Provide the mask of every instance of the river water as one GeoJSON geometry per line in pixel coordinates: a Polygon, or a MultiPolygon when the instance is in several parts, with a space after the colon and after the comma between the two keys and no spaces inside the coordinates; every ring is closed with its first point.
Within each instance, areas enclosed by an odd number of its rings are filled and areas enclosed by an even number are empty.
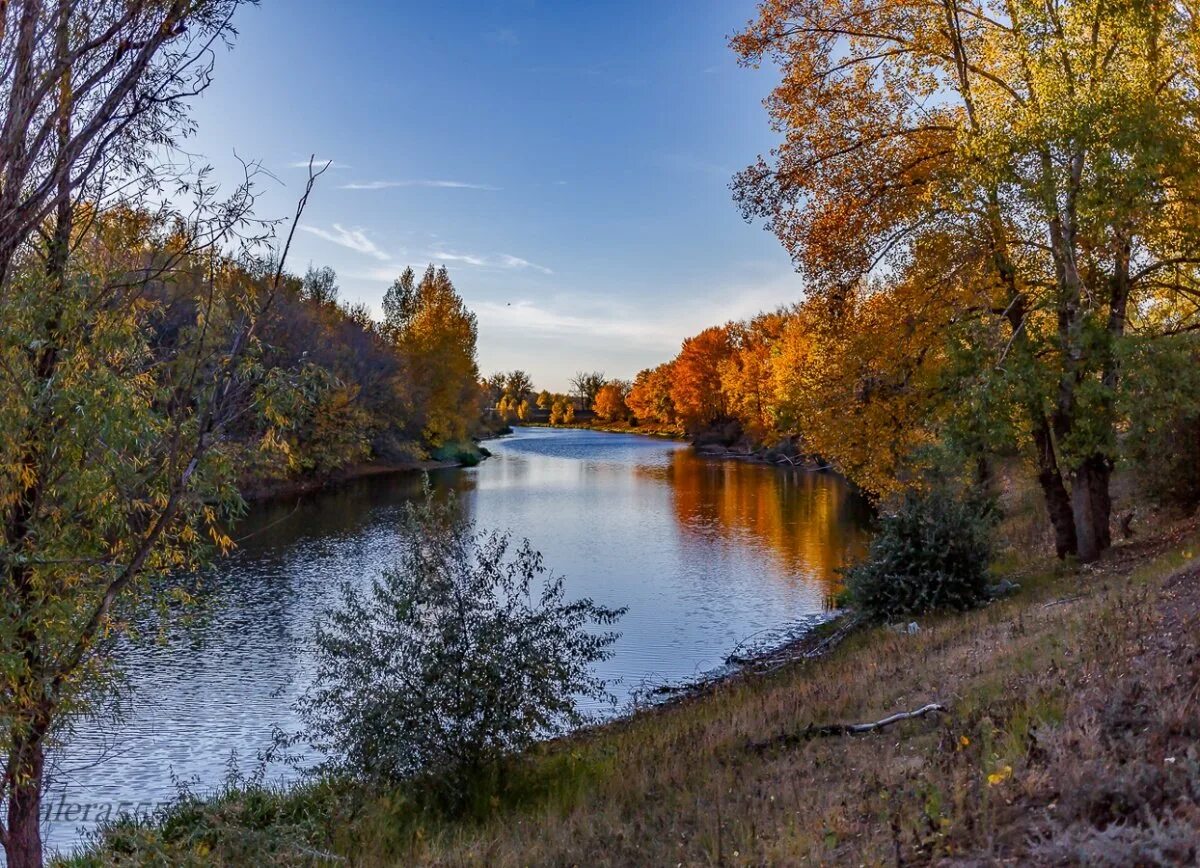
{"type": "MultiPolygon", "coordinates": [[[[552,571],[565,576],[568,596],[588,596],[609,607],[627,606],[614,656],[600,670],[623,701],[644,684],[685,680],[716,668],[748,636],[768,641],[820,620],[837,585],[837,569],[863,549],[868,509],[838,476],[700,458],[682,444],[643,436],[527,428],[487,444],[495,456],[476,468],[431,473],[432,486],[452,488],[481,529],[500,528],[530,539],[552,571]]],[[[420,495],[422,482],[417,473],[369,477],[308,497],[257,504],[238,528],[239,548],[201,578],[202,617],[196,624],[125,650],[129,681],[120,723],[98,722],[79,727],[58,755],[45,809],[48,845],[68,849],[104,814],[152,805],[174,796],[178,780],[204,789],[222,782],[233,754],[244,770],[269,743],[272,727],[296,728],[291,705],[307,683],[313,619],[335,602],[341,581],[367,582],[388,564],[396,548],[396,515],[406,501],[420,495]]]]}

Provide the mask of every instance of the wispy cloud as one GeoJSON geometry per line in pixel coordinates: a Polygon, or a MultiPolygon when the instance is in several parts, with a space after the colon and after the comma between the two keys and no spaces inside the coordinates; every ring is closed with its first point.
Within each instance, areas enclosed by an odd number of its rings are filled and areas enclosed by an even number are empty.
{"type": "Polygon", "coordinates": [[[493,256],[438,250],[431,253],[432,259],[447,262],[454,262],[482,268],[513,269],[530,269],[549,275],[554,273],[551,269],[523,258],[504,253],[493,256]]]}
{"type": "Polygon", "coordinates": [[[572,341],[596,339],[614,339],[667,353],[678,345],[677,329],[662,320],[649,321],[635,317],[586,316],[557,311],[526,300],[503,304],[492,301],[472,301],[470,305],[486,328],[508,332],[514,329],[522,330],[527,334],[572,341]]]}
{"type": "MultiPolygon", "coordinates": [[[[341,170],[353,168],[349,165],[324,158],[315,158],[312,162],[313,167],[318,169],[328,163],[330,169],[341,170]]],[[[287,168],[296,169],[308,169],[310,164],[308,159],[298,160],[289,163],[287,168]]]]}
{"type": "Polygon", "coordinates": [[[490,185],[451,180],[418,179],[416,180],[378,180],[353,182],[341,185],[340,189],[353,190],[378,190],[408,187],[417,187],[495,191],[501,188],[490,185]]]}
{"type": "Polygon", "coordinates": [[[402,268],[398,263],[391,265],[372,266],[364,268],[346,271],[342,276],[352,280],[358,280],[371,283],[390,283],[400,275],[402,268]]]}
{"type": "Polygon", "coordinates": [[[308,225],[300,225],[300,229],[325,240],[343,247],[375,258],[380,261],[390,261],[392,257],[368,238],[363,230],[357,228],[347,229],[335,222],[330,230],[308,225]]]}
{"type": "Polygon", "coordinates": [[[763,274],[761,281],[728,286],[725,299],[718,294],[706,295],[704,287],[684,288],[683,293],[698,303],[681,307],[671,295],[655,301],[620,303],[609,297],[570,291],[542,301],[515,298],[511,301],[472,300],[469,305],[479,316],[482,334],[509,333],[515,329],[530,338],[538,338],[568,354],[580,347],[605,341],[616,342],[646,354],[645,364],[657,363],[675,355],[683,339],[709,326],[731,320],[738,320],[797,301],[803,292],[801,282],[793,272],[783,271],[775,274],[763,274]]]}

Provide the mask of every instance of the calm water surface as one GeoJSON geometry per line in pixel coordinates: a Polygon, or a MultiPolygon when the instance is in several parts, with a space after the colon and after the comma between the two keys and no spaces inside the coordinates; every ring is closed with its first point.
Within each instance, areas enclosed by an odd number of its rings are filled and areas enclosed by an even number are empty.
{"type": "MultiPolygon", "coordinates": [[[[505,528],[531,540],[554,572],[565,575],[569,596],[589,596],[605,606],[628,606],[615,656],[601,669],[623,699],[644,683],[686,679],[720,666],[727,654],[750,635],[793,632],[821,616],[836,585],[836,570],[863,546],[867,508],[836,476],[699,458],[681,444],[645,437],[571,430],[519,429],[514,435],[488,444],[495,456],[474,469],[432,473],[434,487],[454,489],[481,528],[505,528]]],[[[68,848],[98,812],[170,799],[177,779],[209,787],[221,782],[233,752],[245,769],[269,743],[272,726],[295,729],[291,705],[309,678],[308,646],[314,618],[335,601],[340,581],[366,582],[388,564],[396,546],[396,516],[403,503],[420,494],[420,476],[403,474],[368,478],[305,499],[258,504],[237,531],[244,538],[235,554],[203,577],[204,620],[193,628],[127,651],[131,681],[122,723],[82,727],[58,760],[50,800],[49,843],[68,848]]]]}

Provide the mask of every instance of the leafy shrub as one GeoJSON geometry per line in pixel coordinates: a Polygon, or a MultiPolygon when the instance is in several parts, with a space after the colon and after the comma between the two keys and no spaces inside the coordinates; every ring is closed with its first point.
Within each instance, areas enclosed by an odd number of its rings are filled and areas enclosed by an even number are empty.
{"type": "Polygon", "coordinates": [[[1128,419],[1128,429],[1121,441],[1122,456],[1135,475],[1143,492],[1157,504],[1191,510],[1200,504],[1200,336],[1187,334],[1161,338],[1131,340],[1124,348],[1123,365],[1125,386],[1121,394],[1123,415],[1128,419]]]}
{"type": "Polygon", "coordinates": [[[865,559],[846,572],[847,595],[851,605],[873,621],[889,621],[938,609],[966,610],[986,600],[987,568],[991,557],[990,534],[992,521],[987,507],[976,499],[961,497],[942,484],[927,492],[908,492],[894,512],[883,517],[865,559]]]}
{"type": "Polygon", "coordinates": [[[549,574],[527,540],[514,547],[508,533],[479,532],[460,515],[453,498],[438,503],[427,490],[424,503],[408,505],[402,520],[402,547],[396,564],[364,592],[345,586],[341,605],[318,627],[315,682],[299,703],[309,740],[329,758],[322,771],[365,783],[391,785],[418,777],[450,808],[460,808],[498,779],[502,759],[540,739],[580,725],[588,720],[577,704],[581,698],[613,702],[605,682],[593,675],[593,664],[608,658],[617,634],[591,629],[596,625],[612,625],[625,611],[604,608],[587,599],[566,602],[562,578],[549,574]]]}
{"type": "Polygon", "coordinates": [[[439,461],[452,461],[466,467],[473,467],[481,463],[483,456],[478,447],[471,441],[447,443],[434,452],[434,458],[439,461]]]}

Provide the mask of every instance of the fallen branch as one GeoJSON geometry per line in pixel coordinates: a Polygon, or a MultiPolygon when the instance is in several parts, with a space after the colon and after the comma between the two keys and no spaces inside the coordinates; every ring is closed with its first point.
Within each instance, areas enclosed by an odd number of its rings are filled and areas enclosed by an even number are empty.
{"type": "Polygon", "coordinates": [[[875,722],[855,724],[834,724],[818,725],[810,724],[799,732],[784,734],[768,741],[751,743],[750,749],[757,752],[762,752],[774,747],[795,745],[816,737],[864,734],[883,729],[899,722],[925,717],[930,714],[947,713],[948,709],[943,704],[931,703],[912,711],[896,713],[875,722]]]}
{"type": "Polygon", "coordinates": [[[929,714],[943,713],[947,711],[946,707],[937,703],[931,703],[910,712],[900,712],[874,722],[858,724],[835,724],[818,727],[809,726],[807,731],[812,735],[824,736],[850,734],[860,734],[879,730],[898,722],[924,717],[929,714]]]}

